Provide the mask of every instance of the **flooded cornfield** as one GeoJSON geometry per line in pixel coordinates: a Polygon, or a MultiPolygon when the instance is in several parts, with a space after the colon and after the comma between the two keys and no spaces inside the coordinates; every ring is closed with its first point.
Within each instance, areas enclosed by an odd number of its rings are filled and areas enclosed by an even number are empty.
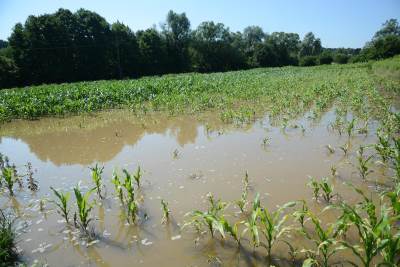
{"type": "MultiPolygon", "coordinates": [[[[344,199],[349,203],[355,203],[361,199],[349,184],[361,189],[374,199],[379,199],[379,191],[386,186],[394,172],[384,164],[379,164],[377,155],[369,161],[365,179],[361,178],[359,166],[360,146],[364,148],[365,157],[373,154],[370,145],[377,142],[376,133],[380,123],[371,118],[367,122],[353,119],[350,113],[344,117],[346,126],[341,130],[334,126],[338,116],[333,107],[317,118],[307,113],[299,118],[278,123],[267,116],[259,116],[247,123],[224,123],[217,112],[206,112],[195,115],[168,115],[159,111],[139,116],[127,111],[119,110],[62,118],[44,118],[34,121],[17,120],[1,126],[0,151],[14,163],[25,184],[30,177],[26,165],[31,164],[31,172],[38,186],[36,191],[15,186],[13,197],[4,188],[0,198],[1,209],[11,208],[16,215],[17,246],[28,265],[36,262],[53,266],[199,266],[267,266],[266,261],[276,266],[300,266],[305,254],[300,250],[313,246],[313,242],[287,227],[273,246],[271,258],[267,259],[267,249],[262,246],[254,246],[250,218],[258,194],[262,206],[272,211],[290,201],[299,201],[296,205],[300,210],[302,199],[308,203],[308,208],[325,223],[335,222],[341,213],[337,209],[324,210],[328,202],[335,204],[344,199]],[[207,228],[198,229],[199,218],[192,223],[193,211],[206,211],[212,201],[222,205],[225,219],[235,225],[240,236],[240,246],[226,231],[224,239],[217,226],[212,238],[207,228]],[[101,178],[101,197],[94,190],[89,197],[92,208],[89,213],[88,236],[83,238],[79,227],[73,227],[79,219],[75,202],[74,187],[86,193],[94,187],[92,168],[97,164],[101,178]],[[124,168],[133,176],[140,172],[140,184],[135,185],[135,222],[132,221],[126,208],[127,200],[121,202],[115,177],[125,178],[124,168]],[[306,186],[313,178],[319,182],[325,176],[333,189],[330,199],[321,198],[313,199],[313,186],[306,186]],[[69,225],[65,221],[56,204],[58,200],[50,187],[60,192],[71,192],[67,207],[69,211],[69,225]]],[[[361,263],[350,251],[342,249],[329,259],[340,266],[347,266],[346,259],[361,263]]],[[[288,227],[295,222],[297,216],[288,216],[283,224],[288,227]]],[[[357,241],[356,234],[350,231],[346,239],[357,241]]],[[[293,204],[286,208],[288,214],[294,211],[293,204]]]]}

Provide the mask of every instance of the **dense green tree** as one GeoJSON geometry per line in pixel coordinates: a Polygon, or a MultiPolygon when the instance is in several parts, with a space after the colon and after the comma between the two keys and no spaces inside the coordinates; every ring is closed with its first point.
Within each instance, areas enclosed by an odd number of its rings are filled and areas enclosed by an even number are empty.
{"type": "Polygon", "coordinates": [[[189,45],[191,31],[190,30],[190,23],[185,13],[178,14],[170,10],[167,15],[166,22],[163,26],[163,32],[165,36],[166,40],[166,46],[168,57],[168,65],[167,67],[169,72],[180,72],[187,71],[190,67],[190,62],[188,49],[189,45]]]}
{"type": "Polygon", "coordinates": [[[314,34],[312,32],[308,32],[310,33],[307,33],[303,39],[303,40],[300,45],[300,49],[299,54],[300,57],[307,56],[314,56],[318,55],[322,52],[322,48],[321,41],[319,38],[315,38],[314,34]]]}
{"type": "Polygon", "coordinates": [[[140,72],[142,75],[161,74],[166,73],[166,62],[167,58],[165,41],[162,36],[155,28],[151,28],[144,31],[138,31],[137,34],[138,44],[140,52],[141,58],[141,65],[140,72]]]}
{"type": "Polygon", "coordinates": [[[139,76],[140,66],[140,54],[137,40],[135,35],[129,27],[120,22],[116,22],[111,25],[111,30],[113,37],[114,49],[112,49],[112,56],[110,60],[110,64],[112,73],[112,77],[120,78],[129,77],[135,77],[139,76]]]}
{"type": "Polygon", "coordinates": [[[3,56],[0,56],[0,88],[9,88],[18,85],[18,70],[15,64],[12,59],[7,58],[3,56]]]}
{"type": "Polygon", "coordinates": [[[329,50],[324,50],[319,56],[319,62],[317,62],[321,65],[327,64],[331,64],[333,61],[333,59],[332,52],[328,51],[329,50]]]}

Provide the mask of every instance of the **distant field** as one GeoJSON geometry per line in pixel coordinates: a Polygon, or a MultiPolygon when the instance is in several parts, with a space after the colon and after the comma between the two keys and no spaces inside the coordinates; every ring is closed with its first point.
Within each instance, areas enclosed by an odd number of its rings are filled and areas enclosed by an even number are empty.
{"type": "Polygon", "coordinates": [[[340,106],[345,106],[355,111],[374,108],[385,108],[384,101],[376,88],[385,88],[390,91],[399,92],[400,56],[379,62],[341,65],[326,65],[314,67],[298,67],[266,68],[222,73],[204,74],[191,73],[158,77],[149,77],[133,80],[98,81],[63,84],[54,84],[22,88],[0,90],[0,120],[4,121],[19,118],[31,119],[47,116],[60,116],[119,108],[128,108],[138,112],[145,112],[153,110],[166,110],[172,113],[190,113],[210,109],[217,109],[225,120],[233,120],[246,121],[260,111],[267,112],[271,115],[289,116],[302,114],[311,107],[316,113],[327,108],[334,102],[340,106]],[[365,105],[366,98],[372,101],[369,105],[365,105]]]}

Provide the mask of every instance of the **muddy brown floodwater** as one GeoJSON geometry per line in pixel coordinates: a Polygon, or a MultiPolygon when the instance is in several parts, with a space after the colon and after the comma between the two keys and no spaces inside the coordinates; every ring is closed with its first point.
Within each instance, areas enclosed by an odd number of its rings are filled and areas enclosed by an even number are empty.
{"type": "MultiPolygon", "coordinates": [[[[35,194],[26,190],[16,191],[16,197],[10,198],[7,192],[1,192],[0,203],[2,208],[11,207],[18,216],[18,245],[26,262],[31,263],[37,260],[50,266],[219,266],[265,266],[265,249],[259,248],[254,252],[247,241],[243,241],[244,247],[239,251],[233,241],[213,239],[207,234],[195,243],[196,234],[189,228],[181,231],[180,226],[185,222],[187,212],[197,209],[207,209],[206,194],[210,192],[225,201],[233,201],[240,198],[244,173],[248,171],[251,186],[250,199],[259,191],[263,205],[272,208],[292,200],[307,200],[315,211],[324,206],[312,200],[311,190],[306,186],[310,175],[318,178],[331,175],[331,167],[336,165],[339,175],[331,180],[337,192],[350,201],[355,200],[355,196],[342,182],[351,182],[366,190],[373,190],[373,183],[362,183],[355,166],[355,154],[360,144],[374,143],[377,123],[371,122],[369,135],[356,135],[350,139],[351,149],[347,157],[337,147],[346,143],[349,137],[330,131],[328,125],[336,118],[333,111],[326,112],[318,122],[305,117],[291,123],[301,127],[289,127],[285,130],[270,125],[268,118],[262,118],[249,125],[243,126],[222,124],[218,116],[211,113],[200,114],[196,116],[170,116],[158,113],[137,117],[127,111],[110,111],[94,115],[76,116],[68,118],[47,118],[36,121],[17,121],[2,125],[0,132],[0,152],[8,156],[22,171],[24,163],[31,162],[36,171],[34,177],[38,180],[40,189],[35,194]],[[74,235],[74,230],[67,227],[49,200],[54,199],[50,186],[70,192],[79,182],[83,190],[92,187],[89,167],[96,163],[104,164],[103,180],[106,186],[106,199],[97,202],[93,209],[93,224],[98,242],[89,246],[74,235]],[[139,164],[144,171],[143,185],[139,193],[143,198],[140,209],[148,215],[148,220],[142,220],[136,225],[128,225],[121,215],[121,209],[110,180],[114,167],[121,172],[123,167],[133,172],[139,164]],[[160,199],[168,201],[172,219],[168,224],[161,224],[162,213],[160,199]],[[326,148],[327,143],[336,148],[336,152],[330,155],[326,148]],[[40,199],[45,204],[43,212],[39,210],[40,199]],[[269,139],[267,147],[262,145],[265,137],[269,139]],[[178,157],[172,156],[177,149],[178,157]]],[[[281,266],[291,266],[282,258],[288,258],[286,245],[279,242],[273,254],[281,266]]],[[[375,169],[374,178],[385,179],[385,170],[375,169]]],[[[325,212],[321,219],[334,221],[336,214],[325,212]]],[[[238,216],[238,208],[232,204],[228,209],[232,216],[238,216]]],[[[300,248],[305,244],[293,237],[292,244],[300,248]]],[[[351,258],[347,252],[337,257],[351,258]]]]}

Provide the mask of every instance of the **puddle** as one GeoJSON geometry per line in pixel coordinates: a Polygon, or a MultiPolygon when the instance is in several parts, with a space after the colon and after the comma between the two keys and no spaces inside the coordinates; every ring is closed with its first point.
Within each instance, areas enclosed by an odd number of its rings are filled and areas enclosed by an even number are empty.
{"type": "MultiPolygon", "coordinates": [[[[256,192],[260,192],[263,204],[271,208],[293,200],[306,199],[313,208],[324,207],[312,201],[311,191],[306,185],[310,176],[316,177],[331,176],[331,166],[336,166],[339,176],[332,179],[336,192],[340,192],[343,197],[352,201],[355,196],[342,184],[345,180],[366,189],[369,183],[362,183],[355,167],[355,154],[360,144],[374,143],[376,124],[371,123],[368,135],[355,135],[351,140],[349,155],[345,157],[339,147],[347,142],[348,137],[329,130],[329,125],[335,118],[334,112],[329,111],[317,122],[305,118],[290,123],[300,127],[272,127],[267,118],[256,120],[252,125],[240,126],[223,124],[217,115],[210,113],[200,114],[196,117],[183,115],[173,117],[157,113],[138,118],[126,111],[101,112],[95,116],[76,116],[63,119],[47,118],[36,121],[16,121],[0,127],[0,151],[20,168],[29,161],[35,170],[34,178],[39,181],[39,191],[33,194],[28,191],[16,191],[16,196],[11,198],[4,192],[0,198],[1,208],[11,207],[24,223],[21,227],[18,244],[26,261],[31,263],[36,259],[51,266],[124,266],[128,263],[135,266],[265,266],[265,250],[260,248],[255,251],[244,241],[244,248],[239,251],[233,241],[221,242],[205,235],[196,245],[194,241],[196,237],[190,230],[179,231],[184,222],[186,213],[193,210],[207,208],[205,195],[209,192],[226,201],[233,201],[240,198],[245,171],[249,173],[251,200],[256,192]],[[76,237],[75,229],[67,227],[55,210],[55,205],[47,200],[54,199],[49,187],[72,191],[72,187],[79,183],[84,188],[92,187],[89,167],[96,163],[104,164],[103,180],[106,186],[106,198],[93,208],[96,240],[88,243],[76,237]],[[140,193],[144,200],[141,206],[149,218],[136,226],[129,226],[121,216],[121,209],[110,181],[114,166],[121,172],[123,167],[133,172],[139,164],[144,171],[143,184],[140,193]],[[168,202],[172,218],[169,224],[162,224],[161,198],[168,202]],[[329,143],[335,150],[331,155],[326,147],[329,143]],[[42,198],[44,207],[41,212],[39,203],[42,198]],[[267,145],[262,144],[267,137],[267,145]]],[[[287,247],[282,243],[274,249],[276,257],[287,257],[287,247]]],[[[374,177],[380,180],[385,178],[384,170],[376,168],[374,177]]],[[[293,266],[290,261],[279,260],[280,266],[293,266]]],[[[228,210],[234,215],[239,209],[231,205],[228,210]]],[[[334,220],[335,214],[327,213],[324,218],[334,220]]],[[[301,248],[302,242],[292,241],[301,248]]],[[[351,254],[343,254],[346,258],[351,254]]]]}

